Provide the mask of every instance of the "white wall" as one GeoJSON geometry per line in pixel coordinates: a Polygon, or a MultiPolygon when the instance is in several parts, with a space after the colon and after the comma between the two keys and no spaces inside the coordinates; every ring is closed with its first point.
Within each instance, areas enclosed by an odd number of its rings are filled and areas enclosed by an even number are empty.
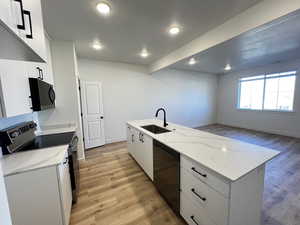
{"type": "Polygon", "coordinates": [[[129,120],[133,120],[149,118],[153,118],[156,110],[160,107],[165,107],[167,111],[167,117],[168,121],[192,127],[214,123],[216,118],[216,98],[217,78],[215,75],[175,70],[163,70],[157,73],[151,75],[147,73],[146,67],[127,64],[79,59],[78,63],[79,69],[80,79],[91,81],[100,81],[103,85],[105,127],[106,139],[106,143],[125,140],[126,135],[125,122],[129,120]]]}
{"type": "Polygon", "coordinates": [[[238,110],[236,106],[238,99],[238,81],[240,77],[259,75],[263,73],[267,73],[280,72],[292,70],[298,70],[300,73],[300,60],[295,60],[297,61],[269,65],[250,70],[242,71],[219,76],[218,110],[218,123],[240,127],[263,131],[290,136],[300,137],[300,80],[299,76],[297,77],[295,95],[295,112],[266,112],[258,111],[238,110]]]}
{"type": "MultiPolygon", "coordinates": [[[[56,105],[55,109],[48,110],[44,111],[38,113],[38,119],[41,126],[57,125],[64,124],[77,124],[77,134],[80,140],[82,136],[80,126],[80,119],[78,109],[79,109],[79,105],[77,93],[78,86],[77,85],[76,69],[75,68],[76,64],[74,56],[76,55],[74,46],[73,42],[63,41],[51,41],[52,60],[54,79],[54,86],[56,94],[56,105]]],[[[84,153],[83,148],[82,141],[80,141],[78,145],[78,154],[80,159],[84,158],[84,153]]]]}

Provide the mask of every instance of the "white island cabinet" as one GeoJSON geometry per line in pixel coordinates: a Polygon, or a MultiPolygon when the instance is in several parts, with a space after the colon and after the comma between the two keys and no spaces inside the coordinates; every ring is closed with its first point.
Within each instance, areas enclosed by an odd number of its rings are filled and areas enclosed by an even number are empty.
{"type": "Polygon", "coordinates": [[[13,224],[16,225],[33,225],[37,224],[48,225],[68,225],[69,221],[72,203],[72,196],[70,179],[67,150],[64,159],[60,164],[28,171],[5,176],[5,180],[10,210],[13,224]]]}
{"type": "Polygon", "coordinates": [[[128,150],[129,152],[132,156],[142,168],[152,181],[153,179],[153,139],[149,136],[142,132],[132,127],[128,126],[127,129],[128,150]]]}
{"type": "MultiPolygon", "coordinates": [[[[154,139],[162,143],[175,151],[180,152],[180,214],[189,225],[261,225],[261,210],[264,185],[265,165],[268,161],[277,156],[280,152],[274,150],[242,142],[174,124],[171,123],[166,127],[170,132],[158,134],[154,134],[142,128],[142,126],[154,124],[162,127],[163,121],[150,119],[151,120],[140,120],[127,122],[127,139],[129,152],[148,175],[144,161],[153,160],[153,145],[143,145],[143,136],[152,141],[154,139]],[[151,157],[148,156],[149,152],[151,152],[151,157]]],[[[153,173],[153,162],[147,164],[152,166],[153,173]]]]}

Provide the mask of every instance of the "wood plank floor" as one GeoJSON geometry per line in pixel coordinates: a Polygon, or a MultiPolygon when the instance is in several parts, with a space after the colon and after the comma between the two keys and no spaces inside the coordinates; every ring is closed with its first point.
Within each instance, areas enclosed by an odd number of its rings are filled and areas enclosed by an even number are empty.
{"type": "Polygon", "coordinates": [[[129,155],[126,149],[126,143],[123,142],[87,151],[86,156],[86,161],[81,163],[80,168],[80,192],[78,202],[72,209],[71,221],[70,225],[173,225],[184,225],[185,223],[175,215],[158,193],[152,183],[136,163],[129,155]]]}
{"type": "MultiPolygon", "coordinates": [[[[80,192],[78,202],[72,209],[71,221],[70,225],[162,225],[166,224],[171,225],[184,225],[185,223],[175,215],[160,196],[151,182],[135,162],[129,155],[126,149],[126,143],[122,142],[91,150],[86,153],[86,161],[81,162],[80,169],[81,178],[80,185],[80,192]]],[[[220,135],[267,147],[273,148],[282,151],[281,155],[267,164],[266,173],[262,225],[300,225],[300,139],[270,134],[243,129],[220,125],[210,125],[199,129],[220,135]]]]}

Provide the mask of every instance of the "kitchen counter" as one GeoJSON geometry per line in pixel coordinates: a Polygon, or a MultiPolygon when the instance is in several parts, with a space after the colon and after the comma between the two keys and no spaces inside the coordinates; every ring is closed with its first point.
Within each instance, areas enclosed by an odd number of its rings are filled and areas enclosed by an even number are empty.
{"type": "Polygon", "coordinates": [[[76,124],[71,123],[69,124],[63,124],[53,125],[41,126],[39,131],[36,131],[36,135],[45,135],[61,133],[74,132],[75,132],[77,128],[76,124]]]}
{"type": "Polygon", "coordinates": [[[281,153],[275,150],[247,143],[224,137],[182,126],[171,123],[165,128],[173,132],[158,134],[154,134],[140,127],[143,126],[153,124],[163,127],[163,122],[155,119],[148,119],[146,120],[127,121],[127,124],[139,130],[153,138],[175,150],[211,170],[232,181],[235,181],[239,179],[267,162],[281,153]]]}
{"type": "Polygon", "coordinates": [[[1,163],[3,168],[3,172],[4,176],[8,176],[32,170],[48,167],[60,164],[65,158],[66,153],[68,149],[68,145],[62,145],[58,146],[36,150],[20,152],[9,155],[5,155],[1,160],[1,163]]]}

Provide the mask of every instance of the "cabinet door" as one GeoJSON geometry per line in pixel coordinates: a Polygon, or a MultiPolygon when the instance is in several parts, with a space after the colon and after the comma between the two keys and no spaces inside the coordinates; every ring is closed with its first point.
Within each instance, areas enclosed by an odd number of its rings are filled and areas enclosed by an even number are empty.
{"type": "MultiPolygon", "coordinates": [[[[57,170],[56,167],[45,167],[47,168],[38,169],[5,177],[5,181],[9,205],[10,210],[12,217],[12,221],[13,225],[64,225],[62,220],[61,211],[60,197],[58,186],[57,170]]],[[[2,225],[2,217],[0,223],[2,225]]]]}
{"type": "Polygon", "coordinates": [[[48,64],[46,63],[28,62],[26,62],[26,66],[27,76],[29,77],[36,78],[40,77],[44,79],[42,80],[48,83],[53,84],[53,79],[52,74],[49,74],[48,64]]]}
{"type": "Polygon", "coordinates": [[[141,141],[141,134],[143,134],[139,131],[135,129],[135,134],[136,140],[134,146],[135,146],[134,151],[135,149],[136,160],[140,166],[144,169],[144,162],[143,157],[144,159],[143,147],[143,143],[141,141]]]}
{"type": "Polygon", "coordinates": [[[28,78],[25,71],[25,66],[24,62],[18,61],[4,60],[0,60],[0,94],[1,92],[0,98],[2,107],[3,117],[10,117],[28,113],[32,113],[31,107],[29,83],[28,78]]]}
{"type": "Polygon", "coordinates": [[[65,161],[60,165],[59,166],[59,180],[61,192],[61,198],[62,204],[64,225],[68,225],[69,223],[70,216],[72,203],[72,193],[70,177],[69,168],[68,158],[66,155],[65,161]]]}
{"type": "Polygon", "coordinates": [[[46,33],[45,36],[46,49],[47,57],[47,63],[46,78],[48,83],[53,84],[54,84],[53,68],[52,65],[52,57],[50,41],[50,40],[46,33]]]}
{"type": "Polygon", "coordinates": [[[21,37],[29,47],[31,47],[42,59],[46,61],[46,49],[44,31],[43,23],[43,19],[41,5],[41,1],[39,0],[23,0],[23,5],[25,12],[24,11],[25,27],[25,31],[21,33],[21,37]]]}
{"type": "Polygon", "coordinates": [[[133,148],[134,150],[133,146],[134,138],[133,131],[132,133],[133,128],[129,126],[127,126],[127,147],[129,154],[131,154],[133,157],[133,148]]]}
{"type": "Polygon", "coordinates": [[[12,27],[11,20],[11,0],[1,0],[0,3],[0,19],[6,26],[11,27],[12,27]]]}
{"type": "Polygon", "coordinates": [[[39,72],[38,68],[40,68],[39,65],[40,67],[40,63],[32,62],[25,62],[26,68],[26,72],[28,77],[34,78],[38,78],[39,76],[39,72]]]}
{"type": "MultiPolygon", "coordinates": [[[[10,11],[8,12],[10,15],[9,22],[11,30],[18,36],[21,37],[21,33],[24,31],[25,27],[25,23],[23,11],[23,0],[9,0],[10,2],[10,11]]],[[[6,1],[8,0],[4,0],[6,1]]]]}
{"type": "Polygon", "coordinates": [[[143,133],[141,138],[142,142],[142,154],[143,168],[146,173],[150,178],[152,181],[153,179],[153,139],[150,137],[144,134],[143,133]]]}
{"type": "Polygon", "coordinates": [[[137,162],[138,162],[139,158],[138,160],[138,143],[139,145],[138,140],[138,131],[134,128],[132,128],[131,133],[132,142],[131,151],[132,155],[137,162]]]}

